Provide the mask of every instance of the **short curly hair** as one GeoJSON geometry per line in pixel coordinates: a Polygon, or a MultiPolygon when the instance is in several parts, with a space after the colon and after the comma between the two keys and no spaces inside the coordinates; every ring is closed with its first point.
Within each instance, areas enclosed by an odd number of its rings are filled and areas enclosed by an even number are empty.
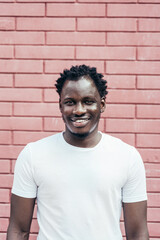
{"type": "Polygon", "coordinates": [[[97,88],[101,98],[105,98],[108,93],[107,88],[107,81],[102,78],[104,77],[101,73],[97,73],[97,69],[94,67],[87,66],[83,64],[84,65],[80,65],[72,66],[70,69],[66,69],[62,72],[64,73],[60,73],[60,77],[56,80],[56,85],[55,83],[56,90],[58,93],[60,97],[61,93],[64,84],[66,80],[77,80],[83,76],[89,76],[94,82],[97,88]]]}

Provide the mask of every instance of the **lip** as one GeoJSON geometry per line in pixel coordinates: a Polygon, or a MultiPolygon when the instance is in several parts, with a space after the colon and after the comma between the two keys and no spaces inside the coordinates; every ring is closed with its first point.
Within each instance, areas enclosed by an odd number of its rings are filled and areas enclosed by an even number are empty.
{"type": "Polygon", "coordinates": [[[90,118],[71,118],[71,122],[73,123],[74,127],[85,127],[87,125],[90,120],[90,118]]]}

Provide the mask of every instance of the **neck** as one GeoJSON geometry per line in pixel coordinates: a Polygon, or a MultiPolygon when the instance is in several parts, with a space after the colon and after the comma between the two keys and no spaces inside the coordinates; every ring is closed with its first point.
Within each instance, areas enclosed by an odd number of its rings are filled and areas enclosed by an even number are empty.
{"type": "Polygon", "coordinates": [[[74,146],[78,147],[87,148],[91,148],[97,145],[101,139],[101,137],[102,137],[100,132],[96,131],[96,133],[89,134],[88,136],[84,135],[76,135],[72,133],[69,133],[69,134],[65,131],[63,135],[66,142],[74,146]]]}

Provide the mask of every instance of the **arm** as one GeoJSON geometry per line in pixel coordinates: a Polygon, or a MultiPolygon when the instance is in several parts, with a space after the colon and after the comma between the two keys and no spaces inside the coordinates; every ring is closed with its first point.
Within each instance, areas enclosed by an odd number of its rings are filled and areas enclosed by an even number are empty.
{"type": "Polygon", "coordinates": [[[149,240],[149,238],[147,226],[147,201],[140,201],[142,202],[127,203],[123,203],[124,221],[125,225],[126,237],[127,240],[149,240]]]}
{"type": "Polygon", "coordinates": [[[16,195],[12,194],[11,203],[11,213],[9,225],[7,232],[7,240],[28,240],[29,238],[29,233],[32,219],[35,202],[35,198],[26,198],[20,197],[16,195]]]}

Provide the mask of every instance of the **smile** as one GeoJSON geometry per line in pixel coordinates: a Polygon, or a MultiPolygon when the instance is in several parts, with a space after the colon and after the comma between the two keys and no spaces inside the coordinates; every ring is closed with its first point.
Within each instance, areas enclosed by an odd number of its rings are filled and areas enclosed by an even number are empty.
{"type": "Polygon", "coordinates": [[[71,119],[72,123],[73,123],[74,127],[83,127],[87,125],[90,119],[88,118],[84,118],[86,119],[71,119]]]}

